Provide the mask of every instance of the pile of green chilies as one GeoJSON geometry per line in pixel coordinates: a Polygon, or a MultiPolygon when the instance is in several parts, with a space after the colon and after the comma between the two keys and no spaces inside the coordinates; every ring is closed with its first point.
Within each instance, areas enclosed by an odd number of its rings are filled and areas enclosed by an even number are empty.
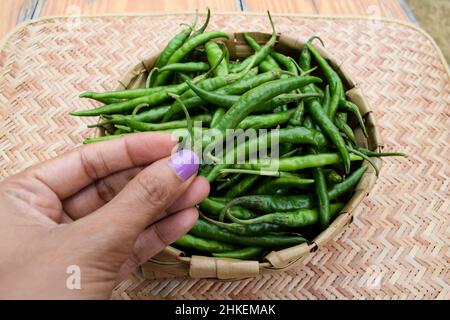
{"type": "MultiPolygon", "coordinates": [[[[148,76],[145,88],[103,92],[83,92],[80,97],[101,101],[104,105],[95,109],[73,112],[73,116],[100,116],[100,122],[92,127],[103,127],[107,134],[101,137],[86,139],[85,144],[119,137],[135,132],[184,130],[193,137],[193,131],[211,128],[224,132],[228,129],[278,129],[280,157],[269,164],[277,166],[275,171],[260,171],[268,166],[264,160],[240,164],[225,164],[219,160],[227,154],[210,154],[217,163],[201,165],[199,175],[205,176],[211,184],[211,194],[198,206],[202,216],[187,234],[173,244],[188,253],[240,259],[260,259],[270,251],[281,249],[310,241],[330,224],[351,197],[353,190],[370,165],[374,165],[370,158],[382,156],[404,156],[400,153],[377,153],[358,146],[350,121],[356,121],[366,137],[365,119],[361,115],[358,107],[345,96],[345,86],[339,75],[320,54],[311,42],[318,37],[311,38],[295,57],[276,51],[276,32],[269,12],[269,18],[273,31],[269,40],[263,44],[259,43],[248,34],[243,37],[255,53],[244,59],[233,61],[222,40],[228,38],[228,34],[220,31],[206,31],[210,16],[209,8],[206,21],[199,29],[195,29],[197,17],[192,25],[187,26],[166,45],[148,76]],[[192,128],[193,121],[201,121],[203,128],[192,128]]],[[[251,146],[259,146],[262,140],[274,138],[270,134],[250,139],[236,147],[248,153],[251,146]]]]}

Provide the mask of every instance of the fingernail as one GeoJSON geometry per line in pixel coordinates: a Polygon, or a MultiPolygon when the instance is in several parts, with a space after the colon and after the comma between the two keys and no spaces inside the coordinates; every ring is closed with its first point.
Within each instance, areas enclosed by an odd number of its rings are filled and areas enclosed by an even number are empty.
{"type": "Polygon", "coordinates": [[[186,150],[181,150],[176,153],[172,155],[169,161],[169,165],[173,168],[178,177],[180,177],[184,181],[189,178],[198,171],[199,163],[199,158],[194,151],[184,149],[186,150]]]}

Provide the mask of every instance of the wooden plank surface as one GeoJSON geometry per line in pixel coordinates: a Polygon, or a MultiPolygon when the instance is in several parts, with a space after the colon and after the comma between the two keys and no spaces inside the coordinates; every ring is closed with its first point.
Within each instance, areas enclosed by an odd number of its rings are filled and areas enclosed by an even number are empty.
{"type": "Polygon", "coordinates": [[[140,13],[160,11],[180,11],[187,10],[192,11],[196,9],[205,10],[208,6],[213,12],[226,11],[240,11],[239,1],[231,0],[145,0],[116,0],[112,1],[108,0],[45,0],[42,11],[42,16],[66,14],[74,14],[73,11],[78,11],[82,14],[111,13],[140,13]]]}
{"type": "Polygon", "coordinates": [[[265,12],[268,10],[275,13],[294,13],[311,14],[315,14],[319,13],[315,7],[315,4],[313,0],[245,0],[247,7],[248,11],[259,12],[265,12]]]}
{"type": "Polygon", "coordinates": [[[0,0],[0,38],[10,31],[15,25],[24,21],[31,19],[35,8],[37,4],[37,1],[29,0],[0,0]]]}
{"type": "Polygon", "coordinates": [[[272,12],[281,13],[321,14],[334,15],[351,15],[370,16],[394,18],[404,20],[409,20],[401,5],[398,0],[245,0],[249,11],[264,12],[268,10],[272,12]]]}
{"type": "Polygon", "coordinates": [[[213,12],[247,11],[262,12],[269,11],[279,13],[320,14],[335,15],[356,15],[393,18],[403,20],[408,20],[408,16],[403,9],[404,4],[403,0],[157,0],[34,0],[0,0],[0,37],[2,37],[18,23],[41,16],[114,13],[125,13],[165,11],[192,11],[196,9],[203,10],[209,6],[213,12]]]}
{"type": "Polygon", "coordinates": [[[331,14],[346,15],[351,14],[363,16],[385,17],[398,19],[407,21],[408,18],[401,5],[397,0],[341,0],[337,1],[321,0],[315,0],[318,11],[324,14],[331,14]]]}

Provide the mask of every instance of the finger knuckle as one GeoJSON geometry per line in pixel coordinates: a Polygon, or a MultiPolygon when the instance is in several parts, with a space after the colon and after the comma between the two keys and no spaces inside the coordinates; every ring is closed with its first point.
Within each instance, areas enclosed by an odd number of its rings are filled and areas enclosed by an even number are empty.
{"type": "Polygon", "coordinates": [[[136,252],[134,249],[129,258],[129,262],[130,261],[132,266],[135,267],[139,266],[141,264],[145,261],[137,251],[136,252]]]}
{"type": "Polygon", "coordinates": [[[145,173],[137,176],[137,182],[140,190],[139,195],[144,203],[148,203],[154,205],[152,206],[160,207],[164,206],[167,202],[170,196],[170,193],[167,185],[161,178],[149,173],[145,173]]]}
{"type": "Polygon", "coordinates": [[[153,228],[154,230],[155,236],[157,237],[158,241],[162,246],[162,247],[166,247],[166,246],[170,245],[171,241],[168,239],[167,239],[166,235],[162,232],[158,226],[158,224],[155,224],[153,228]]]}
{"type": "Polygon", "coordinates": [[[104,203],[108,202],[115,197],[116,193],[114,186],[110,184],[107,180],[103,179],[96,181],[95,186],[98,196],[104,203]]]}
{"type": "Polygon", "coordinates": [[[81,163],[84,170],[86,174],[90,179],[95,181],[106,174],[109,170],[108,165],[105,159],[103,154],[100,152],[94,153],[94,154],[86,152],[81,149],[79,153],[81,163]]]}

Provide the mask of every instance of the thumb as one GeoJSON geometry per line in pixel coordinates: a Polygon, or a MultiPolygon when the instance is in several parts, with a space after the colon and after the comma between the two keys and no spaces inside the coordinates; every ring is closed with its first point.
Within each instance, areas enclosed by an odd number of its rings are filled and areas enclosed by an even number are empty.
{"type": "Polygon", "coordinates": [[[106,220],[109,226],[113,225],[119,228],[131,229],[133,234],[137,235],[141,232],[149,225],[161,217],[161,213],[171,206],[186,190],[193,181],[198,170],[199,160],[196,154],[189,150],[181,150],[174,154],[169,158],[164,158],[153,163],[142,171],[132,179],[118,195],[92,215],[94,219],[100,219],[100,223],[104,225],[106,220]]]}

